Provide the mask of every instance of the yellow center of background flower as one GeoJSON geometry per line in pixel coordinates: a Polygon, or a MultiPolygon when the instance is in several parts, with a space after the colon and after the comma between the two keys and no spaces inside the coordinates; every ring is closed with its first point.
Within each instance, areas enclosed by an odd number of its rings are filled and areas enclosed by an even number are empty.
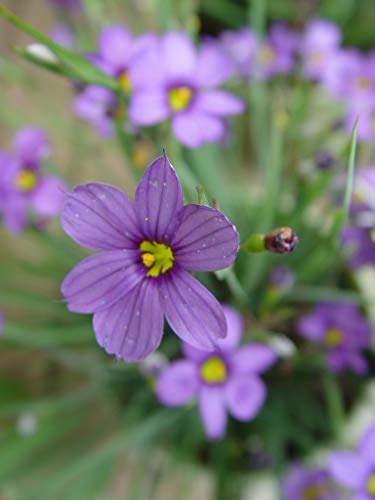
{"type": "Polygon", "coordinates": [[[212,356],[203,363],[200,370],[202,379],[206,382],[210,384],[220,383],[225,381],[227,376],[227,369],[225,364],[222,359],[218,356],[212,356]]]}
{"type": "Polygon", "coordinates": [[[132,87],[129,75],[127,71],[123,71],[119,76],[118,79],[117,79],[121,88],[126,94],[130,94],[132,91],[132,87]]]}
{"type": "Polygon", "coordinates": [[[325,339],[328,346],[331,347],[335,347],[341,344],[343,340],[343,334],[341,330],[337,328],[334,327],[327,330],[325,339]]]}
{"type": "Polygon", "coordinates": [[[275,60],[276,58],[274,50],[270,47],[266,45],[265,45],[261,47],[259,57],[261,63],[266,64],[272,64],[275,60]]]}
{"type": "Polygon", "coordinates": [[[326,494],[328,490],[327,486],[323,485],[317,485],[315,486],[309,486],[304,489],[302,493],[302,496],[304,500],[315,500],[319,499],[322,495],[326,494]]]}
{"type": "Polygon", "coordinates": [[[367,485],[367,490],[370,495],[375,497],[375,474],[372,474],[369,479],[367,485]]]}
{"type": "Polygon", "coordinates": [[[37,176],[35,172],[31,170],[21,170],[17,175],[15,183],[16,183],[16,188],[20,191],[24,192],[28,192],[32,191],[35,187],[37,183],[37,176]]]}
{"type": "Polygon", "coordinates": [[[148,241],[143,241],[140,246],[140,250],[143,252],[141,257],[143,263],[148,270],[147,275],[149,277],[157,277],[161,274],[163,274],[173,267],[174,261],[174,256],[171,248],[163,243],[152,242],[148,241]]]}
{"type": "Polygon", "coordinates": [[[371,82],[369,78],[362,76],[357,79],[357,87],[361,90],[369,90],[371,87],[371,82]]]}
{"type": "Polygon", "coordinates": [[[184,86],[180,86],[170,90],[168,96],[170,106],[172,110],[177,112],[186,109],[190,103],[192,98],[192,90],[188,87],[184,86]]]}

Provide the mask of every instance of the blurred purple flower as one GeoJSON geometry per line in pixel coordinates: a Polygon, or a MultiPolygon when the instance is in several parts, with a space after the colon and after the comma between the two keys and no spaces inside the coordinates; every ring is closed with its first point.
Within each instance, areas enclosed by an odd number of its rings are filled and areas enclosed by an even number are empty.
{"type": "Polygon", "coordinates": [[[326,74],[340,47],[341,39],[341,33],[339,27],[332,23],[324,20],[317,19],[313,19],[306,24],[305,31],[301,39],[300,56],[301,54],[304,75],[308,78],[319,80],[324,79],[326,74]]]}
{"type": "Polygon", "coordinates": [[[338,373],[345,369],[349,369],[357,373],[362,374],[366,372],[368,368],[367,363],[361,351],[370,347],[371,326],[368,320],[363,316],[355,305],[347,303],[327,302],[322,302],[316,306],[311,312],[300,319],[297,326],[298,333],[313,342],[323,345],[327,351],[327,359],[329,367],[333,372],[338,373]]]}
{"type": "Polygon", "coordinates": [[[49,34],[50,38],[57,43],[65,48],[70,49],[74,48],[75,41],[75,37],[74,33],[72,29],[68,24],[64,23],[60,23],[55,25],[54,25],[52,29],[49,34]]]}
{"type": "Polygon", "coordinates": [[[279,290],[287,290],[293,287],[296,278],[294,272],[287,266],[282,265],[278,266],[275,266],[272,270],[270,278],[270,282],[272,287],[279,290]]]}
{"type": "Polygon", "coordinates": [[[334,479],[341,485],[353,491],[353,499],[358,500],[373,500],[375,497],[375,425],[372,425],[365,433],[356,452],[346,451],[339,451],[332,453],[329,461],[328,468],[334,479]]]}
{"type": "Polygon", "coordinates": [[[365,265],[375,265],[375,243],[374,239],[373,228],[363,227],[349,226],[343,229],[342,236],[343,242],[351,251],[349,261],[351,268],[355,269],[365,265]]]}
{"type": "Polygon", "coordinates": [[[153,161],[137,187],[134,204],[122,191],[110,185],[95,183],[77,186],[67,198],[62,215],[62,226],[66,233],[80,245],[101,252],[83,259],[64,279],[61,289],[70,311],[85,313],[94,313],[93,325],[98,343],[109,353],[131,362],[142,360],[159,346],[162,336],[164,314],[175,333],[182,339],[201,349],[214,350],[218,340],[226,335],[225,317],[220,304],[188,271],[215,271],[229,266],[235,260],[239,246],[239,237],[237,231],[221,212],[208,207],[194,204],[183,205],[183,195],[179,181],[172,166],[165,155],[153,161]]]}
{"type": "MultiPolygon", "coordinates": [[[[97,53],[86,56],[90,61],[119,82],[121,88],[125,95],[129,96],[133,89],[130,73],[130,68],[138,56],[155,37],[150,33],[137,38],[133,37],[127,29],[118,25],[113,25],[103,29],[99,35],[97,53]]],[[[104,137],[112,137],[114,130],[113,119],[118,118],[125,123],[128,117],[125,102],[120,102],[114,93],[107,89],[96,85],[89,85],[73,99],[73,111],[82,119],[92,124],[99,134],[104,137]]]]}
{"type": "Polygon", "coordinates": [[[226,118],[231,115],[243,112],[245,103],[229,92],[215,88],[228,79],[230,64],[211,43],[203,44],[198,53],[190,39],[185,33],[174,32],[168,33],[156,40],[138,57],[129,72],[134,91],[131,95],[129,109],[129,117],[136,126],[151,126],[171,117],[173,133],[181,143],[190,148],[195,148],[209,142],[215,142],[223,140],[226,134],[226,118]]]}
{"type": "Polygon", "coordinates": [[[236,31],[224,31],[220,39],[224,51],[234,66],[233,71],[248,79],[253,75],[254,67],[254,63],[256,55],[258,42],[256,34],[247,26],[236,31]]]}
{"type": "Polygon", "coordinates": [[[66,189],[65,183],[57,177],[43,174],[40,164],[50,155],[50,146],[43,130],[35,127],[27,127],[20,130],[16,135],[14,141],[14,147],[15,153],[12,155],[5,152],[0,152],[0,176],[2,180],[0,187],[0,213],[8,230],[15,233],[24,230],[27,224],[29,208],[33,211],[38,218],[49,218],[57,215],[61,210],[66,189]]]}
{"type": "Polygon", "coordinates": [[[258,375],[270,367],[276,360],[276,356],[272,349],[265,345],[256,343],[248,344],[238,347],[243,331],[243,320],[239,313],[230,307],[223,305],[228,329],[227,336],[217,341],[217,350],[209,354],[193,348],[187,344],[183,344],[185,359],[174,361],[162,371],[157,386],[157,394],[161,402],[168,406],[178,406],[183,405],[194,397],[198,397],[200,412],[206,434],[211,439],[218,439],[224,434],[227,420],[227,410],[236,419],[242,421],[248,421],[256,416],[264,402],[266,397],[266,386],[258,375]]]}
{"type": "Polygon", "coordinates": [[[294,464],[289,470],[282,483],[283,500],[339,500],[342,498],[340,493],[335,487],[332,479],[328,471],[322,468],[307,468],[300,464],[294,464]]]}

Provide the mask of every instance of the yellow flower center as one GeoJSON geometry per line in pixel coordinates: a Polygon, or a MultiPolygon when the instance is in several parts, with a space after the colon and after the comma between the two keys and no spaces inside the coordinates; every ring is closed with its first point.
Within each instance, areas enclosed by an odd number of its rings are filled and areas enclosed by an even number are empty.
{"type": "Polygon", "coordinates": [[[322,51],[318,50],[313,50],[308,56],[311,63],[315,66],[320,66],[324,61],[324,54],[322,51]]]}
{"type": "Polygon", "coordinates": [[[337,328],[333,327],[327,330],[325,338],[326,342],[329,347],[336,347],[342,343],[343,339],[343,334],[341,330],[337,328]]]}
{"type": "Polygon", "coordinates": [[[369,90],[371,86],[371,82],[369,78],[362,76],[357,79],[357,87],[361,90],[369,90]]]}
{"type": "Polygon", "coordinates": [[[224,382],[227,376],[227,369],[225,364],[222,359],[218,356],[212,356],[205,361],[201,366],[200,372],[202,379],[206,382],[210,384],[214,384],[224,382]]]}
{"type": "Polygon", "coordinates": [[[367,490],[370,495],[375,497],[375,473],[371,475],[367,483],[367,490]]]}
{"type": "Polygon", "coordinates": [[[316,500],[323,495],[327,493],[328,489],[326,485],[317,485],[315,486],[309,486],[304,489],[302,493],[302,496],[304,500],[316,500]]]}
{"type": "Polygon", "coordinates": [[[260,50],[259,58],[261,63],[264,64],[272,64],[275,60],[276,56],[274,51],[271,47],[267,45],[263,45],[260,50]]]}
{"type": "Polygon", "coordinates": [[[122,90],[127,94],[131,94],[132,90],[132,87],[129,75],[127,71],[123,71],[118,77],[117,79],[122,90]]]}
{"type": "Polygon", "coordinates": [[[193,95],[192,91],[189,87],[185,86],[179,86],[181,87],[176,87],[169,90],[168,98],[170,106],[173,111],[177,112],[182,111],[188,107],[191,101],[193,95]]]}
{"type": "Polygon", "coordinates": [[[34,171],[29,169],[26,169],[21,171],[17,174],[15,182],[16,186],[17,189],[22,192],[28,192],[32,191],[35,187],[37,183],[37,175],[34,171]]]}
{"type": "Polygon", "coordinates": [[[174,261],[174,256],[171,248],[163,243],[152,242],[148,241],[143,241],[140,246],[140,249],[142,252],[141,258],[143,263],[148,270],[147,275],[149,277],[157,277],[161,274],[165,273],[173,267],[174,261]]]}

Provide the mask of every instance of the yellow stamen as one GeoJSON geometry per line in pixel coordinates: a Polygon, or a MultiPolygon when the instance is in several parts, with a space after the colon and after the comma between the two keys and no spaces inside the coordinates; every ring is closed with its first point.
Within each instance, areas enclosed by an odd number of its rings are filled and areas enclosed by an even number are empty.
{"type": "Polygon", "coordinates": [[[121,73],[117,79],[122,90],[127,94],[131,94],[132,90],[132,87],[129,75],[127,71],[125,71],[121,73]]]}
{"type": "Polygon", "coordinates": [[[370,495],[375,497],[375,473],[371,475],[367,483],[367,490],[370,495]]]}
{"type": "Polygon", "coordinates": [[[227,376],[227,369],[225,364],[222,359],[218,356],[212,356],[205,361],[201,366],[201,370],[200,371],[202,379],[206,382],[210,384],[220,383],[225,381],[227,376]]]}
{"type": "Polygon", "coordinates": [[[157,277],[161,274],[164,274],[173,267],[174,261],[174,256],[171,248],[164,243],[160,243],[147,241],[143,241],[139,247],[142,252],[141,258],[144,265],[149,269],[146,276],[151,277],[157,277]]]}
{"type": "Polygon", "coordinates": [[[27,169],[20,171],[17,175],[15,183],[18,190],[24,192],[28,192],[32,191],[35,187],[37,183],[37,176],[35,172],[31,170],[27,169]]]}
{"type": "Polygon", "coordinates": [[[320,497],[328,492],[328,489],[326,485],[318,485],[314,486],[309,486],[304,489],[302,493],[302,496],[304,500],[316,500],[320,498],[320,497]]]}
{"type": "Polygon", "coordinates": [[[275,60],[276,56],[274,51],[271,47],[267,45],[263,45],[260,49],[259,55],[259,59],[261,63],[266,64],[272,64],[275,60]]]}
{"type": "Polygon", "coordinates": [[[313,50],[309,55],[310,62],[315,66],[320,66],[323,64],[325,57],[324,59],[324,54],[322,51],[318,50],[313,50]]]}
{"type": "Polygon", "coordinates": [[[326,342],[329,347],[336,347],[342,343],[343,339],[343,334],[341,330],[337,328],[333,327],[329,328],[326,332],[325,338],[326,342]]]}
{"type": "Polygon", "coordinates": [[[363,77],[359,77],[356,82],[357,83],[357,87],[361,90],[369,90],[371,87],[371,82],[369,78],[362,76],[363,77]]]}
{"type": "Polygon", "coordinates": [[[178,112],[183,110],[187,108],[191,102],[192,96],[192,90],[188,87],[184,86],[180,86],[169,90],[169,94],[168,97],[170,106],[172,110],[178,112]]]}

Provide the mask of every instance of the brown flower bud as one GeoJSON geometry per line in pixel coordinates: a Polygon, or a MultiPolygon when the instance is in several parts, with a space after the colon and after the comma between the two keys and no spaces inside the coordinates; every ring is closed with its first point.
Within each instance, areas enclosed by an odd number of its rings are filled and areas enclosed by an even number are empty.
{"type": "Polygon", "coordinates": [[[274,230],[268,233],[264,237],[264,245],[266,249],[271,252],[280,254],[289,253],[293,251],[299,240],[297,235],[291,228],[287,227],[282,227],[274,230]]]}

